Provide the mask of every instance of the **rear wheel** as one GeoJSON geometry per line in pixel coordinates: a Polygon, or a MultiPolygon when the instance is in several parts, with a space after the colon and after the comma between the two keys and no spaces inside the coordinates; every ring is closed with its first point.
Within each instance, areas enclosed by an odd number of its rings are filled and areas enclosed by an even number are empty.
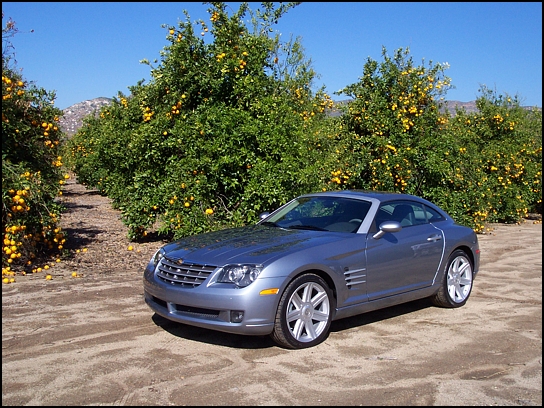
{"type": "Polygon", "coordinates": [[[431,298],[434,304],[441,307],[456,308],[464,305],[470,296],[473,284],[473,266],[471,260],[463,250],[456,250],[451,254],[449,258],[441,287],[435,295],[431,298]]]}
{"type": "Polygon", "coordinates": [[[332,319],[332,315],[334,308],[334,301],[331,289],[322,278],[314,274],[305,274],[294,279],[288,286],[281,297],[276,314],[274,329],[271,336],[276,343],[286,348],[293,349],[300,349],[314,346],[325,340],[328,335],[332,319]]]}

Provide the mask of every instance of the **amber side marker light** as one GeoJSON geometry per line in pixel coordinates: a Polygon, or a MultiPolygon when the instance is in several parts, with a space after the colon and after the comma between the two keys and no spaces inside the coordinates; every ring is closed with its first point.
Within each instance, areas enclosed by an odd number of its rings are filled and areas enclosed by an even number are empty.
{"type": "Polygon", "coordinates": [[[263,290],[258,294],[262,295],[273,295],[278,293],[279,291],[279,289],[277,288],[270,288],[272,289],[267,289],[263,290]]]}

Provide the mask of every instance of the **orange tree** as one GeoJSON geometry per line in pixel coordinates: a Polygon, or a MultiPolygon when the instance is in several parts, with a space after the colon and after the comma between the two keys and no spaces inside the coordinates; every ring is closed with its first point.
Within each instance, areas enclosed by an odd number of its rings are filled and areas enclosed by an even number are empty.
{"type": "Polygon", "coordinates": [[[238,11],[229,17],[224,3],[212,3],[208,10],[209,20],[190,21],[189,15],[176,26],[166,26],[168,45],[162,50],[160,62],[150,63],[152,79],[147,85],[139,83],[131,88],[129,97],[120,93],[111,106],[103,108],[98,118],[88,118],[68,145],[67,159],[82,183],[98,188],[112,199],[129,228],[129,236],[136,239],[154,226],[161,232],[181,236],[256,221],[259,212],[274,209],[297,194],[319,188],[319,149],[314,149],[311,135],[332,100],[321,91],[311,92],[315,75],[298,39],[281,42],[271,27],[296,3],[283,4],[277,7],[272,3],[264,3],[255,11],[250,10],[247,3],[242,3],[238,11]],[[243,23],[248,12],[251,16],[251,24],[243,23]]]}
{"type": "Polygon", "coordinates": [[[276,6],[266,2],[253,13],[245,2],[233,16],[227,14],[223,3],[212,3],[209,21],[179,22],[177,27],[167,25],[169,45],[161,52],[161,62],[153,68],[150,84],[137,83],[128,97],[120,93],[111,106],[102,109],[99,118],[89,118],[68,146],[67,159],[82,183],[99,188],[120,209],[133,239],[158,226],[159,231],[181,236],[255,221],[261,211],[273,209],[296,194],[324,189],[361,189],[398,191],[422,196],[442,206],[458,221],[482,233],[485,222],[517,222],[529,211],[541,212],[541,112],[522,109],[516,101],[484,91],[477,101],[479,112],[475,115],[458,112],[453,117],[447,110],[443,98],[452,85],[444,64],[415,64],[407,49],[397,49],[391,58],[383,48],[381,63],[368,58],[359,82],[346,86],[341,92],[352,99],[341,107],[341,117],[330,118],[323,114],[332,104],[327,94],[311,91],[315,75],[298,39],[280,43],[278,35],[271,35],[273,24],[296,3],[276,6]],[[250,12],[252,28],[241,21],[250,12]]]}
{"type": "Polygon", "coordinates": [[[391,58],[383,48],[384,61],[380,63],[368,58],[360,81],[343,89],[352,99],[343,109],[343,114],[335,134],[337,146],[332,153],[336,160],[328,163],[335,166],[330,169],[329,188],[355,188],[404,192],[421,196],[434,202],[446,209],[456,220],[483,233],[485,222],[518,222],[530,211],[541,212],[542,127],[541,110],[523,110],[515,98],[498,96],[484,87],[477,101],[478,113],[470,114],[458,110],[453,118],[446,109],[443,100],[452,80],[443,74],[446,66],[429,62],[428,66],[415,66],[408,50],[398,49],[391,58]]]}
{"type": "Polygon", "coordinates": [[[337,167],[331,171],[330,186],[338,188],[355,188],[403,192],[430,197],[434,186],[440,185],[448,170],[444,164],[444,154],[452,149],[452,140],[444,135],[440,126],[440,112],[443,96],[450,87],[450,79],[444,75],[445,68],[442,64],[415,65],[407,49],[398,49],[391,58],[383,47],[383,62],[379,63],[370,58],[366,61],[360,81],[346,87],[340,92],[349,96],[352,100],[342,108],[343,112],[338,131],[337,167]]]}
{"type": "Polygon", "coordinates": [[[456,164],[448,180],[448,195],[444,195],[443,200],[453,214],[467,222],[472,221],[477,231],[483,231],[485,222],[518,222],[530,212],[542,213],[542,114],[540,109],[528,109],[521,107],[517,97],[499,95],[483,86],[480,97],[476,100],[478,112],[468,113],[464,110],[458,110],[453,118],[448,118],[444,131],[455,141],[455,147],[449,156],[456,164]]]}
{"type": "Polygon", "coordinates": [[[32,83],[25,80],[15,67],[10,39],[17,31],[14,22],[10,19],[2,29],[3,48],[2,57],[2,224],[4,229],[2,259],[3,275],[10,275],[17,269],[33,269],[33,260],[41,255],[51,255],[60,252],[65,238],[58,225],[62,206],[54,200],[59,194],[63,178],[60,170],[63,158],[59,156],[61,132],[58,126],[59,117],[62,112],[53,106],[54,93],[37,87],[32,83]]]}

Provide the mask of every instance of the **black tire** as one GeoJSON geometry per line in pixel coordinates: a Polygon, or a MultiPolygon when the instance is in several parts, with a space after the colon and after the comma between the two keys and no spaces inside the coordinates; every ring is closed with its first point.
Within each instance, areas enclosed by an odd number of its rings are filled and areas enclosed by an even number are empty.
{"type": "Polygon", "coordinates": [[[335,304],[332,292],[326,282],[319,276],[309,273],[295,278],[287,287],[281,297],[276,314],[274,328],[271,337],[280,346],[290,349],[299,349],[312,347],[324,341],[328,336],[335,304]]]}
{"type": "Polygon", "coordinates": [[[435,305],[440,307],[455,308],[463,306],[467,301],[470,295],[472,289],[474,276],[473,273],[473,265],[469,256],[463,250],[456,250],[450,256],[447,262],[442,283],[438,291],[431,299],[435,305]]]}

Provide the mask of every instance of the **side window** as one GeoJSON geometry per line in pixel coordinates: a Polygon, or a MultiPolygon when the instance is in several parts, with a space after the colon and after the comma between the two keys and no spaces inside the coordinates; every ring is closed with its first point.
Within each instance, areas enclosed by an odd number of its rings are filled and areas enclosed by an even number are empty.
{"type": "Polygon", "coordinates": [[[427,215],[425,211],[425,206],[418,203],[413,203],[412,206],[414,209],[414,216],[415,214],[414,223],[416,225],[424,224],[428,223],[427,215]]]}
{"type": "Polygon", "coordinates": [[[435,222],[439,221],[444,220],[444,217],[439,213],[433,209],[427,206],[424,207],[427,218],[429,222],[435,222]]]}
{"type": "Polygon", "coordinates": [[[406,227],[423,224],[427,223],[427,215],[423,206],[419,203],[407,201],[395,201],[382,204],[378,210],[375,221],[377,228],[383,221],[396,221],[400,223],[402,227],[406,227]]]}

